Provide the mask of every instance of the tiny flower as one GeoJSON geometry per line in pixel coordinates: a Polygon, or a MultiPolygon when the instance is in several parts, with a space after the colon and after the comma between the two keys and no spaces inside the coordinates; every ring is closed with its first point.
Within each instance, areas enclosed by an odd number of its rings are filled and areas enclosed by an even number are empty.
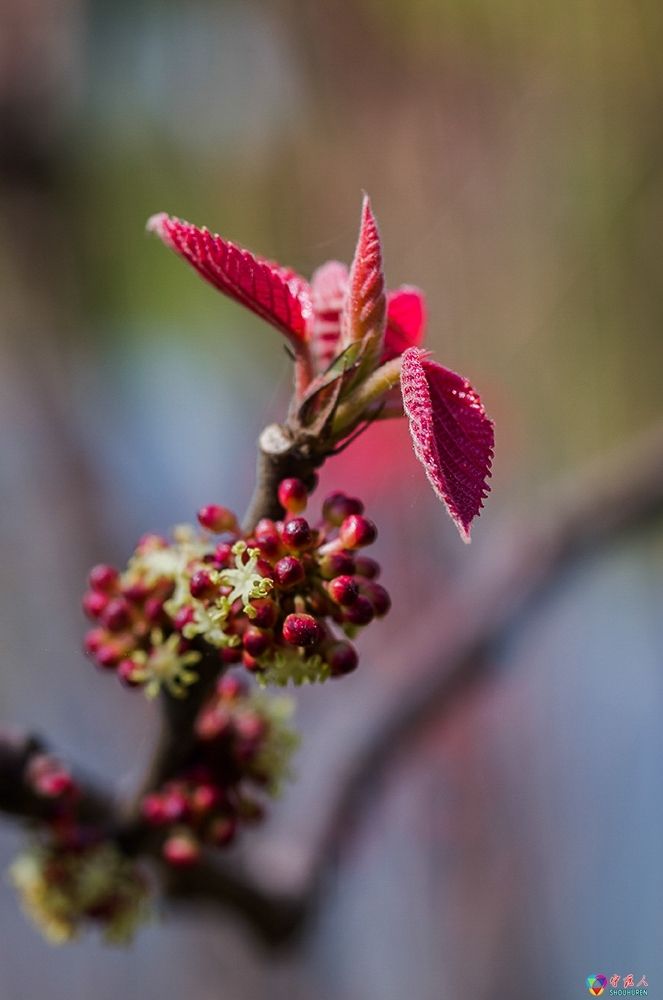
{"type": "Polygon", "coordinates": [[[131,618],[131,613],[129,605],[124,598],[118,597],[109,601],[103,613],[102,618],[103,624],[110,630],[114,632],[119,632],[126,628],[130,624],[131,618]]]}
{"type": "Polygon", "coordinates": [[[210,571],[202,569],[193,573],[190,580],[189,589],[192,596],[197,599],[212,599],[218,592],[218,583],[219,577],[217,571],[210,571]]]}
{"type": "Polygon", "coordinates": [[[179,649],[181,638],[178,633],[174,633],[165,641],[160,630],[155,629],[151,636],[152,648],[149,653],[140,650],[134,653],[131,658],[137,667],[133,675],[136,681],[145,685],[145,693],[148,698],[155,698],[163,686],[173,697],[185,697],[186,688],[198,680],[198,675],[189,668],[201,659],[201,654],[196,651],[190,651],[180,654],[179,649]]]}
{"type": "Polygon", "coordinates": [[[259,575],[255,568],[261,552],[257,549],[247,549],[245,541],[239,541],[233,546],[232,551],[235,556],[235,568],[223,570],[220,574],[220,582],[233,587],[232,592],[224,600],[229,609],[237,599],[242,601],[245,613],[250,614],[250,600],[267,596],[273,585],[272,581],[259,575]],[[248,560],[244,564],[243,559],[245,552],[248,556],[248,560]]]}
{"type": "Polygon", "coordinates": [[[252,657],[256,659],[263,655],[271,645],[271,640],[269,636],[259,629],[251,626],[244,634],[242,641],[243,647],[252,657]]]}
{"type": "Polygon", "coordinates": [[[255,599],[251,602],[254,613],[251,616],[253,623],[257,628],[264,629],[272,628],[276,623],[278,616],[278,607],[274,600],[270,598],[255,599]]]}

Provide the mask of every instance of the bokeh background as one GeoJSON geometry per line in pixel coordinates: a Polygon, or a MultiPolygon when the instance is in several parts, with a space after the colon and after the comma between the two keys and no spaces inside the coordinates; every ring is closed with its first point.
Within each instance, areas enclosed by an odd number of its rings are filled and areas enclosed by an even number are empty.
{"type": "MultiPolygon", "coordinates": [[[[412,457],[404,425],[372,428],[353,451],[328,463],[322,485],[361,492],[382,531],[378,547],[395,605],[390,619],[365,638],[362,673],[328,690],[302,692],[299,715],[308,739],[299,762],[301,778],[250,850],[263,875],[297,882],[302,844],[316,825],[310,799],[348,755],[383,691],[416,682],[416,668],[403,655],[412,616],[438,603],[488,544],[504,513],[533,518],[550,484],[663,416],[663,8],[653,0],[71,0],[2,0],[0,15],[0,718],[45,733],[62,754],[124,793],[136,785],[156,727],[153,709],[94,672],[81,655],[79,597],[91,562],[126,560],[138,535],[188,519],[207,501],[242,508],[251,493],[256,435],[287,405],[290,364],[276,334],[203,283],[143,229],[147,217],[165,209],[308,274],[327,258],[352,258],[363,189],[369,192],[382,230],[389,286],[417,283],[429,296],[429,347],[478,387],[498,428],[493,494],[475,529],[474,553],[463,548],[412,457]]],[[[367,808],[363,826],[331,876],[319,917],[305,942],[284,955],[268,955],[233,916],[186,912],[145,931],[131,952],[113,953],[90,941],[55,952],[25,923],[8,888],[0,891],[0,999],[133,997],[316,998],[343,1000],[584,996],[589,973],[647,975],[652,991],[663,988],[661,715],[663,536],[658,522],[574,564],[502,639],[495,679],[412,745],[367,808]]],[[[9,825],[0,829],[0,859],[6,867],[21,838],[9,825]]]]}

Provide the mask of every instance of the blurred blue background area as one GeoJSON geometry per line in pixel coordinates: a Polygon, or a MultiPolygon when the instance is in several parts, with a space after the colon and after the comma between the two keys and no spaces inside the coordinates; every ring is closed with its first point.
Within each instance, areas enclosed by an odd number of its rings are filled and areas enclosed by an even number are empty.
{"type": "MultiPolygon", "coordinates": [[[[315,798],[344,764],[384,697],[417,682],[417,664],[407,660],[408,626],[426,607],[441,608],[459,579],[480,571],[503,513],[535,518],[548,484],[663,416],[663,281],[663,10],[652,1],[419,0],[15,0],[0,7],[0,720],[45,734],[59,752],[124,795],[137,785],[156,730],[154,708],[95,671],[79,651],[85,625],[79,606],[88,566],[100,560],[124,564],[140,534],[192,520],[199,505],[215,501],[242,511],[252,491],[257,433],[286,411],[291,367],[278,335],[212,289],[143,230],[148,216],[163,209],[309,274],[327,258],[352,259],[363,189],[370,193],[383,236],[388,284],[417,283],[429,296],[429,345],[438,361],[464,374],[480,391],[498,432],[492,493],[468,553],[425,481],[402,424],[374,428],[323,471],[321,491],[340,488],[363,495],[381,533],[376,549],[395,608],[362,639],[362,670],[342,683],[300,693],[300,778],[247,849],[257,867],[296,881],[304,841],[316,831],[315,798]]],[[[647,975],[653,996],[663,985],[661,719],[661,528],[657,521],[626,534],[568,566],[498,637],[491,681],[406,747],[366,806],[359,830],[330,875],[315,927],[297,951],[268,956],[232,915],[178,913],[140,935],[131,952],[108,952],[93,940],[55,951],[24,920],[8,887],[0,889],[0,999],[116,997],[361,1000],[585,996],[590,973],[647,975]]],[[[0,827],[0,863],[6,868],[21,838],[10,824],[0,827]]],[[[443,639],[449,622],[437,611],[426,625],[443,639]]]]}

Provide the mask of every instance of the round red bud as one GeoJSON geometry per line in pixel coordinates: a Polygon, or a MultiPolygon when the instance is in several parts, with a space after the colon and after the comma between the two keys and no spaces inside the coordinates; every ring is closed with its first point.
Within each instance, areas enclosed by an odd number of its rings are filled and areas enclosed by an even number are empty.
{"type": "Polygon", "coordinates": [[[319,562],[319,572],[323,579],[330,580],[340,575],[352,575],[355,571],[355,561],[348,553],[338,552],[339,553],[328,554],[322,557],[319,562]]]}
{"type": "Polygon", "coordinates": [[[370,623],[373,619],[375,615],[373,606],[369,599],[360,594],[353,605],[345,610],[344,618],[349,623],[360,626],[364,626],[370,623]]]}
{"type": "Polygon", "coordinates": [[[84,613],[91,619],[98,619],[105,609],[109,600],[108,596],[104,592],[92,590],[84,595],[82,605],[84,613]]]}
{"type": "Polygon", "coordinates": [[[221,506],[212,504],[201,508],[198,512],[197,518],[202,527],[214,533],[231,532],[237,532],[238,528],[237,520],[235,514],[226,508],[221,506]]]}
{"type": "Polygon", "coordinates": [[[102,616],[102,620],[105,626],[111,631],[116,632],[121,631],[127,627],[131,620],[131,613],[130,608],[127,602],[124,598],[115,598],[109,601],[102,616]]]}
{"type": "Polygon", "coordinates": [[[274,579],[274,569],[268,561],[262,558],[257,560],[256,569],[263,578],[274,579]]]}
{"type": "Polygon", "coordinates": [[[165,860],[174,866],[183,867],[196,863],[199,858],[201,850],[199,843],[192,833],[187,831],[183,831],[172,835],[164,842],[162,849],[162,853],[165,860]]]}
{"type": "Polygon", "coordinates": [[[306,487],[302,481],[296,478],[288,478],[281,481],[278,490],[278,498],[281,505],[288,513],[297,514],[303,511],[307,507],[308,493],[306,487]]]}
{"type": "Polygon", "coordinates": [[[340,676],[354,671],[358,663],[358,656],[353,646],[345,642],[337,642],[327,651],[326,660],[330,667],[332,676],[340,676]]]}
{"type": "Polygon", "coordinates": [[[255,612],[255,616],[251,620],[254,625],[259,628],[272,628],[276,622],[278,615],[278,608],[275,602],[269,598],[260,598],[252,601],[250,603],[255,612]]]}
{"type": "Polygon", "coordinates": [[[234,647],[225,647],[220,650],[220,657],[221,661],[224,665],[229,666],[240,662],[242,658],[242,652],[240,646],[234,647]]]}
{"type": "Polygon", "coordinates": [[[323,518],[329,523],[335,526],[340,526],[344,519],[353,514],[362,514],[364,510],[364,504],[358,499],[349,497],[341,492],[336,492],[331,494],[325,499],[322,510],[323,518]]]}
{"type": "Polygon", "coordinates": [[[191,794],[191,807],[194,812],[200,815],[208,812],[219,802],[219,792],[215,786],[208,784],[203,784],[196,787],[191,794]]]}
{"type": "Polygon", "coordinates": [[[339,533],[339,538],[344,547],[351,549],[355,549],[370,545],[377,539],[377,530],[375,525],[367,518],[359,514],[352,514],[343,521],[339,533]]]}
{"type": "Polygon", "coordinates": [[[305,574],[303,565],[298,559],[292,556],[287,556],[278,561],[274,569],[274,577],[279,586],[286,588],[294,586],[303,581],[305,574]]]}
{"type": "Polygon", "coordinates": [[[95,628],[87,632],[85,637],[84,646],[85,652],[89,654],[95,654],[98,650],[109,638],[107,631],[102,628],[95,628]]]}
{"type": "Polygon", "coordinates": [[[137,604],[142,603],[150,593],[150,589],[141,581],[138,581],[131,584],[121,587],[121,593],[129,602],[137,604]]]}
{"type": "Polygon", "coordinates": [[[369,557],[357,555],[354,561],[355,565],[354,574],[370,580],[376,579],[380,576],[381,569],[380,565],[374,560],[369,557]]]}
{"type": "Polygon", "coordinates": [[[244,680],[237,676],[228,674],[220,678],[216,687],[217,692],[222,699],[228,701],[232,701],[246,694],[246,684],[244,680]]]}
{"type": "Polygon", "coordinates": [[[286,617],[283,627],[283,635],[286,641],[296,646],[310,647],[316,645],[323,637],[324,633],[321,626],[313,616],[306,614],[291,614],[286,617]]]}
{"type": "Polygon", "coordinates": [[[176,822],[184,818],[187,814],[189,805],[185,794],[177,788],[172,788],[162,795],[162,808],[165,819],[169,822],[176,822]]]}
{"type": "Polygon", "coordinates": [[[367,597],[373,606],[376,617],[381,618],[388,613],[391,607],[391,599],[385,588],[378,584],[372,581],[360,581],[360,592],[367,597]]]}
{"type": "Polygon", "coordinates": [[[106,564],[100,564],[93,567],[89,574],[88,581],[92,589],[107,592],[112,592],[116,590],[119,582],[120,575],[118,570],[113,566],[106,564]]]}
{"type": "Polygon", "coordinates": [[[271,638],[258,628],[250,626],[244,634],[242,641],[243,647],[253,658],[257,658],[264,654],[271,645],[271,638]]]}
{"type": "Polygon", "coordinates": [[[302,517],[295,517],[286,523],[283,528],[282,535],[283,541],[287,548],[297,552],[306,550],[312,545],[313,539],[313,535],[310,527],[306,519],[302,517]]]}
{"type": "Polygon", "coordinates": [[[203,569],[195,571],[190,581],[189,589],[192,596],[197,599],[210,599],[214,597],[218,590],[217,584],[214,583],[208,571],[203,569]]]}
{"type": "Polygon", "coordinates": [[[176,630],[181,631],[188,624],[195,620],[195,615],[194,608],[189,605],[185,605],[178,610],[173,619],[173,624],[176,630]]]}
{"type": "Polygon", "coordinates": [[[279,555],[282,550],[282,546],[281,539],[275,524],[272,520],[265,518],[258,522],[254,532],[256,544],[263,556],[267,558],[273,558],[279,555]]]}
{"type": "Polygon", "coordinates": [[[234,558],[232,551],[232,545],[229,543],[221,543],[216,547],[212,563],[217,569],[222,569],[230,567],[233,563],[234,558]]]}
{"type": "Polygon", "coordinates": [[[340,605],[344,607],[349,607],[353,605],[357,599],[359,592],[356,582],[350,575],[343,575],[337,577],[330,582],[328,587],[328,591],[333,600],[340,605]]]}
{"type": "Polygon", "coordinates": [[[204,740],[211,740],[216,739],[222,735],[229,729],[231,718],[227,709],[212,705],[204,708],[199,715],[195,725],[195,730],[199,739],[204,740]]]}
{"type": "Polygon", "coordinates": [[[162,796],[157,793],[153,793],[146,796],[143,800],[141,806],[141,811],[144,818],[150,825],[159,825],[167,821],[163,811],[162,796]]]}
{"type": "Polygon", "coordinates": [[[252,657],[245,649],[242,653],[242,663],[245,668],[250,671],[253,672],[259,671],[261,668],[256,658],[252,657]]]}
{"type": "Polygon", "coordinates": [[[145,612],[146,616],[150,622],[155,623],[160,622],[163,618],[164,612],[163,607],[164,601],[158,598],[154,597],[148,599],[145,603],[145,612]]]}
{"type": "Polygon", "coordinates": [[[98,665],[104,669],[114,669],[125,654],[125,650],[120,644],[111,641],[101,644],[95,652],[95,658],[98,665]]]}
{"type": "Polygon", "coordinates": [[[118,678],[128,687],[139,687],[144,682],[136,678],[137,668],[136,663],[130,659],[126,658],[120,661],[117,668],[118,678]]]}

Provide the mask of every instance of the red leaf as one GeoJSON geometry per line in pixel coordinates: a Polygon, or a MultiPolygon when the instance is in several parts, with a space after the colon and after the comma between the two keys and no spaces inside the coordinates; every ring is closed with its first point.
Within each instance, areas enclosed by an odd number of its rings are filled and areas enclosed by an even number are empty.
{"type": "Polygon", "coordinates": [[[362,217],[359,238],[350,272],[349,290],[341,320],[343,345],[347,347],[351,342],[368,340],[369,355],[375,353],[379,355],[383,337],[386,312],[386,299],[380,239],[376,221],[372,213],[369,199],[365,195],[362,210],[362,217]]]}
{"type": "Polygon", "coordinates": [[[203,278],[228,296],[246,307],[274,326],[296,343],[307,340],[307,322],[312,314],[309,284],[292,270],[283,268],[211,233],[205,228],[199,229],[191,224],[161,213],[152,217],[147,224],[148,230],[155,232],[167,245],[192,265],[203,278]]]}
{"type": "Polygon", "coordinates": [[[387,322],[385,334],[384,351],[381,361],[383,363],[400,355],[408,348],[421,346],[424,339],[427,316],[424,292],[412,286],[403,286],[387,294],[387,322]]]}
{"type": "Polygon", "coordinates": [[[348,268],[338,261],[328,261],[314,272],[311,283],[311,294],[313,310],[313,317],[311,327],[311,347],[317,362],[318,371],[324,371],[339,352],[340,323],[341,315],[348,288],[348,268]]]}
{"type": "Polygon", "coordinates": [[[483,506],[483,499],[489,491],[486,480],[490,473],[494,442],[494,424],[486,417],[479,395],[464,378],[421,355],[417,348],[409,348],[403,355],[401,385],[405,410],[409,418],[415,454],[422,463],[435,492],[445,503],[464,540],[469,543],[471,522],[483,506]]]}

